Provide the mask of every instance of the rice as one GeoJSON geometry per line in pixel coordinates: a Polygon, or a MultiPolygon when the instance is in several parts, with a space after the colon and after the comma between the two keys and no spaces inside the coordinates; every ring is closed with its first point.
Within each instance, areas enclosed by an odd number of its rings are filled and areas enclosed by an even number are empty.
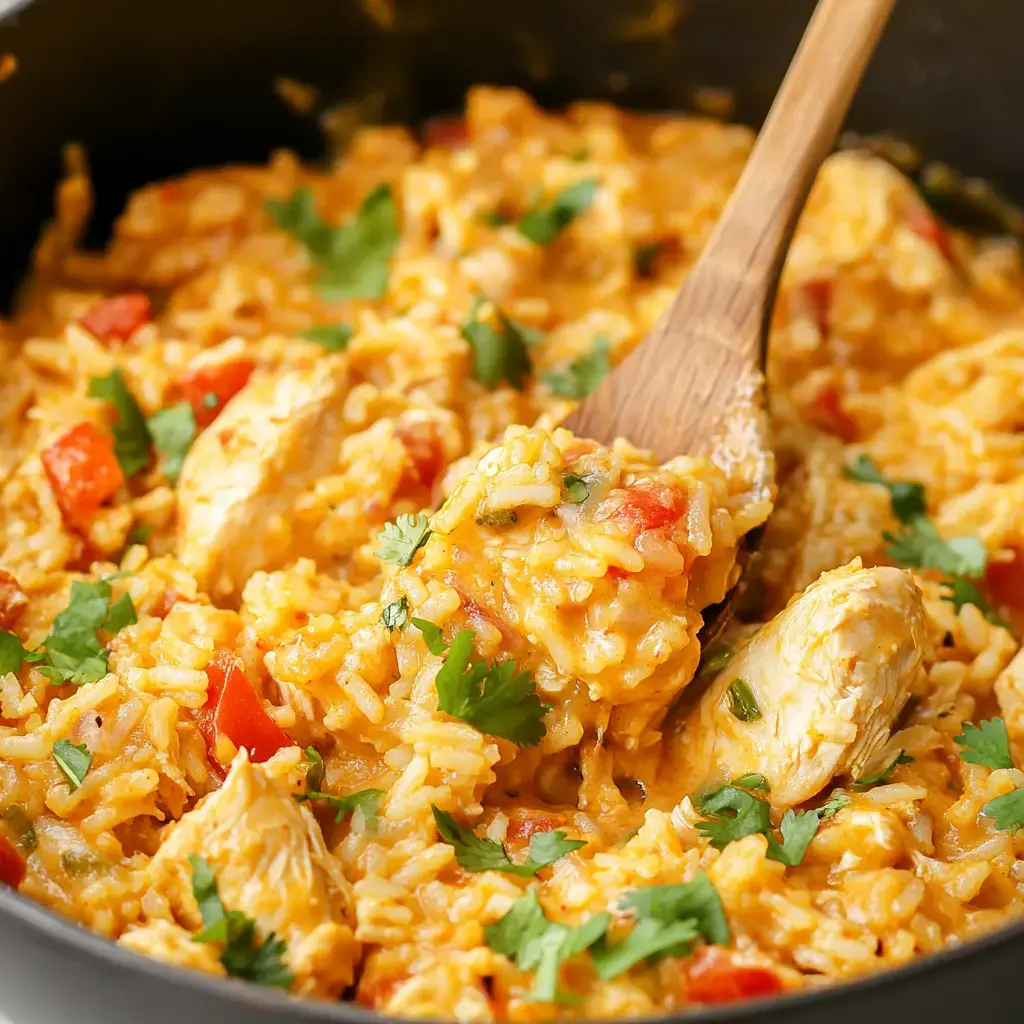
{"type": "MultiPolygon", "coordinates": [[[[1021,572],[1024,537],[1024,269],[1015,243],[968,238],[938,222],[903,175],[863,152],[837,153],[822,168],[795,236],[775,309],[768,370],[779,484],[777,498],[702,455],[657,463],[624,440],[606,448],[557,428],[586,380],[622,360],[660,317],[709,236],[748,155],[752,133],[700,117],[636,116],[591,102],[546,115],[515,89],[471,91],[465,121],[423,148],[402,128],[363,128],[333,166],[317,171],[280,152],[265,166],[200,170],[132,195],[103,253],[77,247],[92,196],[81,153],[73,153],[19,310],[0,333],[0,566],[26,601],[0,604],[0,629],[36,651],[69,605],[71,585],[107,580],[114,600],[130,599],[137,621],[101,633],[106,668],[81,685],[49,678],[33,660],[0,675],[0,836],[25,864],[21,892],[134,951],[215,976],[230,973],[222,942],[192,941],[203,921],[188,856],[207,859],[225,909],[251,919],[257,941],[281,938],[280,966],[295,994],[355,1000],[385,1014],[478,1021],[641,1016],[695,1007],[712,998],[699,984],[708,964],[784,992],[892,967],[1004,925],[1024,908],[1024,835],[998,825],[989,805],[1022,789],[1020,769],[961,759],[964,724],[1004,718],[1012,755],[1024,739],[1021,572]],[[744,537],[768,521],[744,616],[724,637],[739,658],[772,618],[831,581],[876,580],[901,521],[888,491],[849,476],[863,456],[889,481],[914,481],[940,540],[959,539],[987,564],[976,599],[954,601],[943,573],[913,565],[900,578],[915,604],[900,633],[883,634],[883,617],[799,636],[787,654],[798,668],[827,646],[845,691],[816,705],[810,725],[792,738],[787,785],[811,762],[865,739],[865,750],[796,804],[817,826],[798,859],[771,855],[786,836],[778,790],[744,789],[772,806],[766,829],[713,843],[702,807],[711,783],[741,783],[708,767],[741,733],[733,723],[702,756],[693,715],[715,718],[708,699],[737,680],[700,670],[703,617],[737,580],[744,537]],[[555,967],[564,1003],[532,998],[541,971],[500,950],[492,927],[530,891],[550,922],[573,930],[607,911],[610,946],[633,927],[623,895],[643,887],[697,884],[707,876],[731,933],[727,949],[704,937],[601,978],[592,947],[555,967]],[[146,419],[188,403],[198,427],[176,483],[163,450],[84,516],[71,515],[44,455],[76,424],[110,434],[117,415],[89,384],[117,370],[146,419]],[[307,194],[330,229],[348,222],[382,181],[391,185],[397,231],[381,297],[324,297],[316,247],[274,224],[267,206],[307,194]],[[868,659],[913,643],[899,686],[864,713],[848,633],[866,637],[868,659]],[[592,201],[548,247],[516,227],[524,212],[593,180],[592,201]],[[163,299],[122,339],[95,327],[105,301],[139,293],[163,299]],[[384,525],[429,512],[423,545],[388,553],[384,525]],[[487,871],[445,838],[445,815],[482,842],[487,871]],[[582,843],[529,876],[523,861],[559,836],[582,843]],[[487,354],[527,361],[528,371],[488,381],[487,354]],[[53,754],[82,748],[92,757],[80,779],[53,754]],[[497,693],[520,695],[491,715],[472,708],[497,693]],[[225,372],[239,385],[220,397],[225,372]]],[[[743,679],[770,718],[772,689],[797,677],[743,679]]]]}

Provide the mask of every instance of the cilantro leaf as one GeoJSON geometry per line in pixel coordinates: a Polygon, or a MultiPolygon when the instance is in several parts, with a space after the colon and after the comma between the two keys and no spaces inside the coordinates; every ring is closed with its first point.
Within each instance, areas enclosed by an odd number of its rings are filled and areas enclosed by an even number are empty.
{"type": "Polygon", "coordinates": [[[65,739],[60,739],[53,744],[51,752],[54,760],[68,780],[72,791],[77,790],[83,781],[92,762],[92,755],[85,743],[76,745],[65,739]]]}
{"type": "Polygon", "coordinates": [[[820,824],[820,817],[817,809],[798,813],[789,808],[785,813],[780,826],[782,843],[772,835],[768,836],[767,858],[780,862],[788,866],[797,866],[802,862],[804,855],[820,824]]]}
{"type": "Polygon", "coordinates": [[[529,997],[533,1001],[553,1002],[559,997],[557,984],[561,963],[592,946],[602,937],[610,922],[610,914],[597,913],[576,929],[549,921],[541,908],[535,889],[531,889],[513,905],[501,919],[485,927],[485,940],[491,949],[512,959],[520,970],[537,972],[529,997]]]}
{"type": "Polygon", "coordinates": [[[865,483],[882,486],[889,492],[891,509],[898,520],[902,523],[909,523],[915,519],[924,516],[926,512],[925,491],[923,484],[910,481],[889,481],[883,476],[876,463],[867,455],[861,453],[852,465],[843,466],[844,475],[849,479],[865,483]]]}
{"type": "Polygon", "coordinates": [[[575,219],[589,208],[597,191],[598,183],[595,179],[585,179],[563,189],[556,194],[547,205],[539,203],[522,215],[516,226],[520,233],[529,240],[539,245],[547,245],[554,241],[575,219]]]}
{"type": "Polygon", "coordinates": [[[770,787],[768,782],[764,775],[759,773],[748,773],[733,780],[730,784],[737,787],[750,790],[757,790],[770,791],[770,787]]]}
{"type": "Polygon", "coordinates": [[[452,816],[436,807],[432,807],[435,823],[443,840],[454,847],[457,863],[466,870],[473,872],[494,870],[526,877],[533,877],[543,868],[552,864],[568,853],[587,845],[584,841],[566,839],[566,832],[560,831],[535,833],[531,838],[527,860],[522,864],[516,864],[510,860],[502,844],[476,836],[472,830],[459,826],[452,816]]]}
{"type": "Polygon", "coordinates": [[[562,496],[564,501],[571,504],[582,504],[589,497],[590,488],[586,478],[566,471],[562,476],[562,496]]]}
{"type": "Polygon", "coordinates": [[[416,552],[426,543],[430,535],[429,518],[425,513],[421,512],[416,515],[406,514],[399,515],[394,523],[387,522],[378,537],[382,547],[375,553],[382,561],[404,567],[410,565],[416,552]]]}
{"type": "Polygon", "coordinates": [[[825,820],[833,816],[848,805],[852,803],[852,798],[845,794],[836,792],[831,795],[823,806],[818,809],[819,820],[825,820]]]}
{"type": "Polygon", "coordinates": [[[186,455],[195,439],[197,428],[191,403],[182,402],[157,413],[148,419],[147,426],[154,447],[162,457],[161,470],[172,486],[176,484],[186,455]]]}
{"type": "Polygon", "coordinates": [[[126,546],[140,545],[144,545],[154,530],[153,526],[149,524],[144,524],[134,527],[130,532],[126,541],[126,546]]]}
{"type": "Polygon", "coordinates": [[[404,627],[408,621],[409,604],[407,596],[404,595],[386,605],[382,610],[380,622],[391,632],[404,627]]]}
{"type": "Polygon", "coordinates": [[[592,957],[596,971],[603,980],[610,980],[645,959],[651,962],[664,955],[684,956],[689,953],[691,944],[700,935],[694,919],[685,919],[668,924],[652,919],[645,919],[637,923],[621,942],[612,945],[605,936],[592,950],[592,957]]]}
{"type": "Polygon", "coordinates": [[[50,633],[43,642],[40,649],[46,663],[38,669],[55,682],[69,682],[79,685],[97,681],[107,674],[108,654],[97,636],[98,628],[113,632],[136,621],[135,610],[129,595],[124,595],[112,608],[108,608],[111,595],[111,588],[108,577],[92,583],[72,581],[68,607],[55,618],[50,633]]]}
{"type": "Polygon", "coordinates": [[[442,629],[430,621],[413,617],[412,623],[423,635],[425,645],[430,653],[437,656],[443,655],[448,649],[448,644],[443,638],[442,629]]]}
{"type": "Polygon", "coordinates": [[[20,639],[14,634],[0,629],[0,677],[13,673],[19,672],[24,662],[38,661],[42,656],[41,654],[30,652],[24,647],[20,639]]]}
{"type": "Polygon", "coordinates": [[[763,716],[761,710],[748,683],[740,677],[732,682],[727,691],[730,713],[739,720],[746,722],[758,720],[763,716]]]}
{"type": "Polygon", "coordinates": [[[952,603],[958,613],[966,605],[971,604],[975,605],[992,625],[1006,627],[1006,623],[988,604],[975,583],[970,580],[961,578],[954,578],[943,581],[943,586],[948,588],[948,593],[944,592],[940,596],[942,600],[952,603]]]}
{"type": "Polygon", "coordinates": [[[475,520],[476,524],[493,528],[497,528],[517,524],[518,516],[514,509],[488,509],[479,507],[475,520]]]}
{"type": "Polygon", "coordinates": [[[574,360],[560,369],[549,370],[544,375],[544,380],[553,393],[561,397],[573,399],[582,399],[591,393],[612,370],[609,356],[610,342],[606,335],[599,335],[595,340],[589,353],[574,360]]]}
{"type": "Polygon", "coordinates": [[[854,780],[854,785],[860,788],[865,788],[882,782],[888,779],[898,765],[902,764],[911,763],[915,760],[913,757],[900,750],[890,763],[878,772],[854,780]]]}
{"type": "Polygon", "coordinates": [[[476,219],[480,222],[488,226],[495,228],[503,226],[510,222],[508,217],[500,209],[496,208],[492,210],[485,210],[480,212],[476,215],[476,219]]]}
{"type": "Polygon", "coordinates": [[[984,805],[981,812],[984,816],[993,818],[997,829],[1010,831],[1014,833],[1024,824],[1024,789],[1016,789],[1011,793],[995,798],[984,805]]]}
{"type": "Polygon", "coordinates": [[[650,918],[668,923],[685,918],[694,918],[700,933],[712,944],[728,945],[732,939],[720,898],[712,883],[704,872],[698,870],[692,882],[676,885],[653,885],[630,890],[625,893],[620,905],[624,909],[632,909],[638,920],[650,918]]]}
{"type": "Polygon", "coordinates": [[[22,806],[13,803],[5,806],[0,815],[14,833],[16,846],[23,854],[27,855],[38,848],[38,836],[31,820],[22,806]]]}
{"type": "Polygon", "coordinates": [[[354,218],[340,228],[331,228],[324,224],[317,211],[315,197],[309,188],[300,188],[287,200],[267,200],[266,207],[276,226],[290,234],[303,244],[320,268],[318,291],[328,301],[347,299],[381,299],[386,291],[391,259],[399,241],[397,210],[389,184],[380,184],[371,190],[363,200],[354,218]]]}
{"type": "Polygon", "coordinates": [[[125,478],[131,478],[147,466],[150,458],[151,439],[145,418],[136,400],[125,384],[121,372],[115,369],[103,378],[92,377],[88,391],[89,396],[101,399],[111,404],[117,413],[117,418],[112,430],[114,437],[114,451],[125,478]]]}
{"type": "Polygon", "coordinates": [[[435,679],[439,710],[469,723],[483,732],[507,739],[521,746],[537,745],[547,731],[542,720],[548,708],[536,695],[535,683],[529,673],[516,673],[514,662],[507,660],[489,665],[483,660],[473,658],[475,634],[472,630],[463,630],[456,635],[449,646],[446,658],[435,679]]]}
{"type": "Polygon", "coordinates": [[[344,350],[353,336],[354,330],[351,325],[341,323],[316,325],[303,333],[304,338],[319,345],[327,351],[336,352],[344,350]]]}
{"type": "Polygon", "coordinates": [[[191,939],[195,942],[217,942],[225,944],[220,959],[229,975],[272,987],[289,988],[293,978],[282,961],[287,946],[271,932],[262,943],[256,944],[255,921],[240,911],[226,911],[220,898],[215,876],[208,862],[198,855],[190,854],[188,860],[192,870],[192,889],[205,927],[191,939]]]}
{"type": "Polygon", "coordinates": [[[318,750],[312,746],[308,746],[303,751],[308,766],[305,779],[307,792],[315,792],[321,789],[323,782],[325,769],[323,759],[318,750]]]}
{"type": "Polygon", "coordinates": [[[961,733],[954,738],[954,742],[961,747],[960,756],[963,761],[988,767],[992,769],[1008,769],[1014,767],[1011,755],[1008,735],[1005,722],[1000,716],[987,721],[981,721],[978,726],[968,723],[963,724],[961,733]]]}
{"type": "Polygon", "coordinates": [[[461,335],[469,344],[473,353],[473,377],[491,391],[503,381],[520,391],[531,372],[531,363],[527,349],[527,339],[521,326],[503,315],[494,307],[492,317],[480,320],[480,314],[483,307],[488,305],[485,300],[477,299],[470,313],[470,319],[461,328],[461,335]]]}
{"type": "Polygon", "coordinates": [[[385,791],[378,789],[369,788],[341,797],[318,791],[308,791],[295,797],[298,802],[321,801],[329,803],[336,811],[335,822],[340,823],[351,813],[357,810],[361,812],[370,831],[375,831],[377,826],[377,809],[380,798],[385,791]]]}
{"type": "Polygon", "coordinates": [[[730,843],[747,835],[768,832],[772,829],[768,803],[753,796],[748,792],[731,786],[723,786],[703,798],[698,809],[707,820],[696,823],[698,832],[708,838],[714,848],[721,850],[730,843]],[[719,813],[728,811],[732,814],[719,813]]]}

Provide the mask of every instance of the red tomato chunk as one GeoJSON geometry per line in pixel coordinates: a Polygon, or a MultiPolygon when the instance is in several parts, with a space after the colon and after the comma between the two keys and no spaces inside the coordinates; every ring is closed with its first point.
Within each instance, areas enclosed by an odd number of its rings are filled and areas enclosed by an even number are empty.
{"type": "Polygon", "coordinates": [[[25,862],[13,845],[6,837],[0,834],[0,884],[4,884],[14,889],[18,888],[24,880],[26,872],[25,862]]]}
{"type": "Polygon", "coordinates": [[[218,736],[224,735],[240,748],[245,746],[253,762],[264,762],[283,747],[294,745],[292,741],[271,719],[242,671],[237,658],[220,651],[206,669],[209,684],[200,729],[212,752],[218,736]]]}
{"type": "Polygon", "coordinates": [[[719,947],[711,946],[697,953],[687,970],[686,976],[688,996],[692,1001],[706,1003],[723,1003],[769,995],[782,992],[784,987],[776,972],[766,968],[737,964],[731,953],[719,947]]]}
{"type": "Polygon", "coordinates": [[[141,325],[152,321],[152,309],[149,297],[142,293],[130,293],[102,300],[93,306],[81,320],[82,326],[101,341],[116,342],[127,342],[141,325]]]}
{"type": "Polygon", "coordinates": [[[667,487],[658,488],[641,486],[627,488],[610,517],[631,526],[638,532],[670,526],[679,519],[683,511],[681,496],[675,491],[667,487]]]}
{"type": "Polygon", "coordinates": [[[67,520],[76,524],[92,516],[103,504],[111,499],[124,482],[124,477],[116,457],[112,437],[93,424],[87,422],[76,425],[42,452],[41,461],[57,501],[67,520]]]}
{"type": "Polygon", "coordinates": [[[953,261],[954,255],[949,234],[944,225],[926,208],[919,206],[913,206],[904,215],[904,222],[909,229],[934,246],[947,261],[953,261]]]}
{"type": "Polygon", "coordinates": [[[463,118],[434,118],[427,122],[423,130],[423,141],[428,147],[451,148],[458,148],[466,145],[469,141],[468,125],[463,118]]]}
{"type": "Polygon", "coordinates": [[[180,383],[181,392],[192,407],[197,426],[206,427],[214,421],[226,403],[246,385],[255,367],[255,363],[247,358],[222,364],[200,367],[184,378],[180,383]]]}

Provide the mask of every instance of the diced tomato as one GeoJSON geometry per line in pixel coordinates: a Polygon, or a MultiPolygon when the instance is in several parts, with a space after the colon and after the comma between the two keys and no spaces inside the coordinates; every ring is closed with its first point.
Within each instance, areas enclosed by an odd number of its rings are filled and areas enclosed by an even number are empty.
{"type": "Polygon", "coordinates": [[[219,651],[206,669],[208,681],[207,701],[203,710],[207,717],[200,716],[199,728],[212,752],[218,735],[224,735],[238,747],[246,747],[252,762],[264,762],[280,749],[293,745],[293,741],[270,719],[257,695],[246,678],[235,656],[219,651]]]}
{"type": "Polygon", "coordinates": [[[461,148],[469,143],[469,134],[467,122],[462,118],[433,118],[426,123],[423,130],[423,139],[426,146],[440,148],[461,148]]]}
{"type": "Polygon", "coordinates": [[[0,884],[4,884],[14,889],[18,888],[24,880],[26,873],[26,865],[24,860],[9,840],[4,836],[0,834],[0,884]]]}
{"type": "Polygon", "coordinates": [[[226,403],[246,385],[255,367],[255,363],[248,359],[240,359],[235,361],[200,367],[181,380],[180,389],[184,397],[191,405],[197,426],[205,427],[214,421],[226,403]]]}
{"type": "Polygon", "coordinates": [[[835,285],[834,278],[816,278],[803,283],[794,294],[793,303],[795,310],[808,316],[812,319],[821,335],[828,335],[835,285]]]}
{"type": "Polygon", "coordinates": [[[615,580],[627,579],[631,574],[626,570],[618,566],[610,566],[607,571],[606,575],[615,580]]]}
{"type": "Polygon", "coordinates": [[[57,501],[67,521],[78,523],[92,516],[102,505],[113,497],[124,482],[124,477],[114,451],[113,438],[94,424],[86,422],[77,425],[64,434],[42,452],[41,461],[57,501]]]}
{"type": "Polygon", "coordinates": [[[842,409],[842,397],[838,387],[831,384],[822,389],[808,407],[809,418],[814,425],[848,443],[857,439],[857,427],[855,421],[842,409]]]}
{"type": "Polygon", "coordinates": [[[516,815],[510,819],[506,833],[506,840],[510,843],[527,842],[534,834],[553,831],[565,827],[566,822],[562,819],[542,814],[533,814],[526,812],[516,815]]]}
{"type": "Polygon", "coordinates": [[[407,979],[408,975],[402,974],[395,976],[375,976],[364,972],[358,985],[356,995],[356,1002],[371,1009],[382,1010],[401,983],[407,979]]]}
{"type": "Polygon", "coordinates": [[[781,980],[775,972],[767,968],[738,964],[731,953],[717,946],[709,946],[697,953],[686,969],[687,994],[692,1001],[706,1003],[723,1003],[779,993],[784,987],[781,980]]]}
{"type": "Polygon", "coordinates": [[[405,472],[408,482],[416,486],[432,490],[445,468],[446,460],[443,445],[434,425],[429,423],[416,423],[397,428],[397,435],[406,449],[409,459],[409,464],[405,472]]]}
{"type": "Polygon", "coordinates": [[[152,320],[152,309],[149,297],[142,293],[129,293],[102,300],[94,305],[81,320],[81,324],[99,340],[111,342],[127,342],[139,327],[152,320]]]}
{"type": "Polygon", "coordinates": [[[682,514],[682,496],[676,491],[667,487],[658,488],[643,486],[637,486],[626,489],[615,509],[610,513],[610,517],[633,527],[637,533],[669,526],[676,522],[682,514]]]}
{"type": "Polygon", "coordinates": [[[1014,548],[1013,558],[1007,561],[989,561],[985,576],[985,581],[990,594],[996,604],[1008,606],[1012,610],[1024,613],[1024,549],[1014,548]]]}
{"type": "Polygon", "coordinates": [[[946,260],[951,261],[955,258],[948,230],[927,208],[921,205],[913,205],[903,215],[904,224],[913,232],[934,246],[946,260]]]}
{"type": "Polygon", "coordinates": [[[0,628],[9,631],[20,617],[27,606],[27,597],[14,576],[4,570],[0,570],[0,628]]]}

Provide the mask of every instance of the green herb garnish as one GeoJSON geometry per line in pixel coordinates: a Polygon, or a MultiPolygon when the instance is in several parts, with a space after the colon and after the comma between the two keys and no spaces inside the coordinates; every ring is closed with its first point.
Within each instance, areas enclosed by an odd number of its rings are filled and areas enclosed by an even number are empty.
{"type": "Polygon", "coordinates": [[[324,324],[315,326],[304,332],[302,337],[319,345],[327,351],[336,352],[344,350],[355,333],[352,326],[347,324],[324,324]]]}
{"type": "Polygon", "coordinates": [[[386,523],[382,532],[377,535],[382,545],[376,554],[382,561],[399,566],[405,567],[410,565],[416,552],[426,543],[430,535],[429,518],[425,513],[421,512],[416,515],[406,514],[399,515],[394,523],[386,523]]]}
{"type": "Polygon", "coordinates": [[[153,446],[162,457],[161,468],[163,473],[172,486],[176,484],[186,455],[195,439],[197,428],[192,407],[189,402],[183,402],[158,412],[147,420],[147,426],[153,446]]]}
{"type": "Polygon", "coordinates": [[[738,678],[732,682],[727,691],[729,702],[729,709],[732,715],[741,721],[748,722],[758,720],[762,717],[762,712],[749,685],[745,680],[738,678]]]}
{"type": "Polygon", "coordinates": [[[548,204],[539,203],[526,212],[517,223],[517,228],[524,237],[538,245],[547,245],[554,241],[574,220],[590,207],[598,187],[598,182],[593,179],[586,179],[559,191],[548,204]]]}
{"type": "Polygon", "coordinates": [[[65,738],[55,742],[52,747],[52,757],[67,779],[72,790],[77,790],[84,780],[92,761],[92,755],[85,744],[75,745],[65,738]]]}
{"type": "Polygon", "coordinates": [[[114,407],[117,417],[112,430],[114,438],[114,451],[125,478],[131,478],[147,466],[150,458],[151,438],[145,418],[136,400],[125,384],[120,370],[115,369],[104,377],[91,379],[87,395],[106,401],[114,407]]]}
{"type": "Polygon", "coordinates": [[[898,765],[910,763],[914,761],[913,757],[900,750],[890,763],[889,763],[878,772],[854,780],[854,785],[860,788],[865,788],[887,780],[898,765]]]}
{"type": "Polygon", "coordinates": [[[408,621],[409,604],[407,596],[403,595],[397,599],[391,602],[382,609],[380,622],[391,632],[404,627],[408,621]]]}
{"type": "Polygon", "coordinates": [[[480,319],[481,310],[489,303],[479,297],[473,305],[469,319],[461,328],[461,335],[469,344],[473,353],[473,377],[491,391],[504,381],[520,391],[531,372],[531,363],[527,348],[533,334],[535,340],[536,332],[503,315],[495,307],[493,317],[497,326],[488,319],[480,319]]]}
{"type": "Polygon", "coordinates": [[[378,789],[369,788],[341,797],[318,791],[308,791],[304,794],[297,795],[295,799],[300,802],[315,801],[322,801],[331,805],[336,810],[335,823],[341,823],[351,812],[360,811],[370,831],[375,831],[377,826],[377,809],[380,798],[385,791],[378,789]]]}
{"type": "Polygon", "coordinates": [[[601,383],[611,370],[611,365],[609,356],[610,342],[606,335],[599,335],[595,340],[589,353],[574,360],[560,369],[550,370],[544,374],[544,380],[553,393],[562,397],[573,399],[581,399],[587,396],[601,383]]]}
{"type": "Polygon", "coordinates": [[[1010,750],[1009,739],[1005,722],[1002,718],[997,717],[987,721],[981,721],[978,726],[968,723],[963,724],[961,733],[954,738],[954,742],[961,747],[960,756],[963,761],[988,767],[992,770],[1014,768],[1010,750]]]}

